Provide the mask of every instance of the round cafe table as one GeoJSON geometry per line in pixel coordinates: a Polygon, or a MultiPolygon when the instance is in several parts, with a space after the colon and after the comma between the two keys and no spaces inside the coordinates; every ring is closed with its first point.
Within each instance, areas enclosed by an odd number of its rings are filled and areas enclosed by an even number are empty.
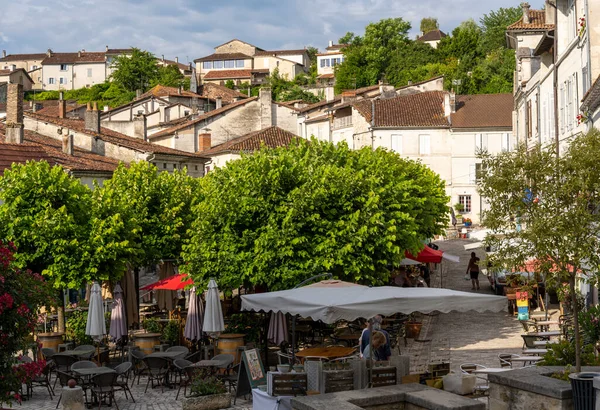
{"type": "Polygon", "coordinates": [[[319,357],[324,358],[329,360],[348,356],[352,355],[356,349],[352,347],[345,347],[333,346],[331,347],[317,347],[304,349],[296,353],[295,356],[303,360],[308,357],[319,357]]]}

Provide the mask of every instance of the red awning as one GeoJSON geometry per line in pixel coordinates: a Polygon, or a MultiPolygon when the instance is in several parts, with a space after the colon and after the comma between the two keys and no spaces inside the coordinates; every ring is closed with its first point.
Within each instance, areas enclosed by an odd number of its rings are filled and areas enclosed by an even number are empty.
{"type": "Polygon", "coordinates": [[[188,285],[193,284],[193,280],[189,278],[187,274],[178,274],[170,277],[166,278],[145,286],[140,289],[143,290],[148,290],[146,291],[155,290],[177,290],[184,289],[188,285]]]}
{"type": "Polygon", "coordinates": [[[435,250],[428,246],[425,246],[421,252],[415,257],[410,252],[406,251],[405,254],[406,258],[412,259],[422,263],[441,263],[443,251],[435,250]]]}

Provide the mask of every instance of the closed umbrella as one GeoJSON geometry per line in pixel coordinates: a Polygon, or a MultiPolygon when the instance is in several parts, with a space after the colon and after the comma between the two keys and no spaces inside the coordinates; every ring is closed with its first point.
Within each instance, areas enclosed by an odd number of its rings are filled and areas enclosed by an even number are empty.
{"type": "Polygon", "coordinates": [[[202,329],[205,333],[209,333],[213,337],[217,335],[225,329],[223,315],[220,300],[218,287],[215,280],[211,279],[209,282],[208,289],[206,295],[206,306],[204,320],[202,329]]]}
{"type": "Polygon", "coordinates": [[[196,288],[194,287],[190,290],[188,311],[186,323],[184,330],[184,337],[191,341],[201,341],[204,316],[204,310],[201,299],[199,294],[196,293],[196,288]]]}
{"type": "MultiPolygon", "coordinates": [[[[88,314],[85,334],[91,336],[96,343],[100,342],[106,333],[106,326],[104,316],[103,302],[101,293],[102,289],[98,283],[94,281],[90,294],[90,300],[88,310],[88,314]]],[[[97,350],[98,362],[99,360],[99,346],[97,350]]]]}
{"type": "Polygon", "coordinates": [[[275,344],[275,345],[279,345],[284,342],[288,340],[288,334],[287,321],[285,315],[281,312],[277,312],[272,314],[271,315],[268,333],[268,340],[275,344]]]}
{"type": "Polygon", "coordinates": [[[113,291],[114,299],[112,306],[111,314],[110,329],[109,333],[111,337],[115,342],[127,335],[127,325],[126,320],[125,305],[123,297],[123,291],[119,283],[117,283],[113,291]]]}

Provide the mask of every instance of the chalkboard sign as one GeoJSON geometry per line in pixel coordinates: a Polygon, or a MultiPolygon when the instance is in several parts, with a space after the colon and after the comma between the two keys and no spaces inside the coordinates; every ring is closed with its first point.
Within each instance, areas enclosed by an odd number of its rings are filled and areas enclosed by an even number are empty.
{"type": "Polygon", "coordinates": [[[266,376],[259,352],[256,348],[249,350],[242,351],[242,362],[239,368],[236,393],[236,397],[244,396],[251,393],[253,388],[257,388],[258,386],[267,384],[266,376]]]}

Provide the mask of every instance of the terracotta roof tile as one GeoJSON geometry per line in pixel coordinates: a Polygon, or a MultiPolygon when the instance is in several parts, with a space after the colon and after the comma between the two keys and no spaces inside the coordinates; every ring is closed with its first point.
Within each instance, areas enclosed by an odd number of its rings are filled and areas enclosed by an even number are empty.
{"type": "Polygon", "coordinates": [[[31,78],[29,74],[25,69],[21,68],[17,68],[17,69],[10,71],[12,70],[0,70],[0,76],[8,76],[16,72],[20,71],[25,74],[25,76],[32,82],[30,83],[34,83],[33,79],[31,78]]]}
{"type": "Polygon", "coordinates": [[[248,78],[252,77],[253,70],[247,69],[240,69],[236,70],[235,69],[231,70],[216,70],[210,71],[204,75],[203,79],[211,79],[215,80],[220,79],[225,79],[248,78]]]}
{"type": "Polygon", "coordinates": [[[206,83],[198,86],[199,89],[198,94],[204,98],[215,99],[221,97],[223,102],[229,103],[233,102],[237,98],[244,99],[249,97],[242,93],[217,84],[211,83],[206,83]]]}
{"type": "Polygon", "coordinates": [[[317,77],[319,79],[330,79],[335,77],[335,74],[331,73],[326,73],[328,74],[322,74],[317,77]]]}
{"type": "Polygon", "coordinates": [[[371,122],[372,114],[372,101],[374,101],[375,113],[375,119],[374,123],[375,127],[449,127],[450,124],[444,114],[444,92],[440,91],[432,91],[386,99],[376,100],[362,100],[354,103],[353,106],[368,122],[371,122]]]}
{"type": "Polygon", "coordinates": [[[42,60],[47,57],[47,53],[35,53],[31,54],[10,54],[3,58],[0,58],[0,62],[25,61],[23,60],[42,60]]]}
{"type": "Polygon", "coordinates": [[[236,102],[231,103],[221,108],[213,110],[201,115],[197,118],[175,126],[161,131],[155,134],[149,135],[149,138],[153,138],[165,136],[170,135],[174,133],[179,130],[187,128],[197,123],[212,117],[218,115],[222,114],[237,107],[241,106],[253,101],[257,101],[259,97],[252,97],[236,102]]]}
{"type": "Polygon", "coordinates": [[[105,52],[75,52],[73,53],[52,53],[50,57],[46,56],[42,62],[42,65],[69,64],[76,63],[105,63],[105,52]]]}
{"type": "Polygon", "coordinates": [[[129,48],[125,49],[107,49],[105,53],[105,54],[109,55],[114,55],[131,54],[133,51],[133,49],[129,48]]]}
{"type": "Polygon", "coordinates": [[[5,144],[4,139],[5,124],[0,124],[0,141],[1,145],[0,154],[0,170],[7,168],[7,161],[12,160],[11,162],[24,163],[28,160],[45,160],[53,165],[58,164],[71,171],[96,172],[102,172],[111,173],[117,168],[119,161],[78,148],[74,147],[73,155],[69,155],[62,152],[62,141],[44,136],[28,130],[24,130],[24,144],[5,144]]]}
{"type": "MultiPolygon", "coordinates": [[[[36,111],[37,115],[38,114],[49,116],[58,117],[59,115],[59,107],[58,103],[53,105],[45,104],[42,109],[36,111]]],[[[66,107],[66,113],[68,113],[86,106],[85,104],[79,104],[75,101],[70,101],[72,102],[67,102],[66,107]]]]}
{"type": "Polygon", "coordinates": [[[348,44],[334,44],[331,46],[326,47],[326,50],[340,50],[348,46],[348,44]]]}
{"type": "Polygon", "coordinates": [[[196,97],[200,97],[199,95],[192,92],[191,91],[181,90],[181,93],[179,93],[179,89],[177,87],[173,87],[165,86],[159,84],[154,87],[145,93],[140,96],[137,100],[150,96],[161,97],[173,96],[182,97],[189,97],[191,98],[196,97]]]}
{"type": "Polygon", "coordinates": [[[546,24],[545,15],[545,10],[537,10],[529,9],[529,18],[530,22],[526,25],[523,21],[523,16],[516,22],[508,26],[507,30],[546,30],[555,28],[553,24],[546,24]]]}
{"type": "Polygon", "coordinates": [[[101,129],[101,133],[99,134],[85,129],[85,124],[83,120],[73,119],[62,119],[28,112],[24,115],[46,122],[61,126],[96,137],[106,142],[134,150],[139,152],[172,155],[183,157],[193,157],[197,156],[191,153],[165,147],[137,138],[131,137],[103,127],[101,129]]]}
{"type": "MultiPolygon", "coordinates": [[[[319,108],[331,105],[333,106],[341,101],[342,97],[341,95],[337,95],[331,100],[327,101],[327,100],[315,103],[299,109],[299,112],[307,112],[319,108]]],[[[368,86],[357,89],[352,91],[355,95],[360,96],[365,93],[379,89],[379,85],[374,85],[372,86],[368,86]]]]}
{"type": "Polygon", "coordinates": [[[196,62],[211,61],[220,60],[225,60],[246,59],[250,59],[253,57],[247,54],[239,53],[214,53],[214,54],[193,60],[196,62]]]}
{"type": "Polygon", "coordinates": [[[297,55],[306,53],[308,51],[305,49],[298,49],[294,50],[266,50],[256,51],[255,56],[263,56],[282,55],[297,55]]]}
{"type": "Polygon", "coordinates": [[[445,33],[440,30],[433,30],[426,33],[422,36],[417,39],[417,41],[425,42],[426,41],[438,41],[447,36],[445,33]]]}
{"type": "Polygon", "coordinates": [[[514,103],[513,94],[488,94],[466,95],[456,97],[456,112],[451,115],[452,128],[465,128],[512,127],[512,114],[514,103]]]}
{"type": "Polygon", "coordinates": [[[231,140],[219,145],[215,146],[208,150],[200,152],[203,156],[210,156],[230,152],[252,152],[260,149],[263,145],[270,148],[274,148],[289,145],[295,139],[299,137],[292,133],[275,126],[273,126],[265,129],[249,133],[243,136],[231,140]]]}

